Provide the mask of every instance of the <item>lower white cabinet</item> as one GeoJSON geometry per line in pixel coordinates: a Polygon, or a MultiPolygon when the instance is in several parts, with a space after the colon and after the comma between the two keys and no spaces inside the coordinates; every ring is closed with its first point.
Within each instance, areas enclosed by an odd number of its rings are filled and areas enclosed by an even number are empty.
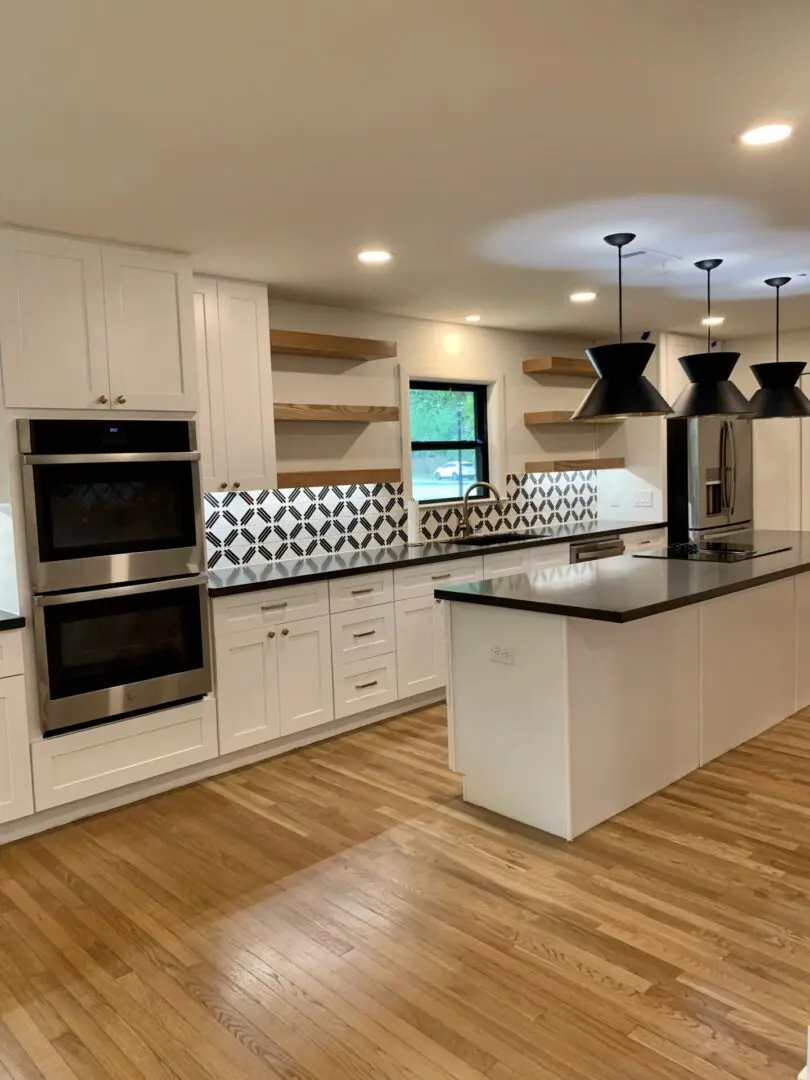
{"type": "Polygon", "coordinates": [[[396,602],[397,669],[398,673],[398,698],[405,698],[442,687],[446,684],[446,666],[443,603],[429,595],[396,602]]]}
{"type": "Polygon", "coordinates": [[[382,655],[335,667],[334,672],[335,704],[335,714],[337,718],[342,718],[366,711],[372,708],[392,703],[398,699],[397,670],[397,659],[394,653],[382,655]]]}
{"type": "Polygon", "coordinates": [[[667,530],[664,528],[632,532],[626,534],[622,537],[625,547],[626,553],[630,553],[650,547],[654,547],[664,544],[666,541],[667,530]]]}
{"type": "Polygon", "coordinates": [[[295,733],[331,721],[334,717],[332,685],[332,666],[329,616],[294,621],[280,628],[278,656],[279,714],[281,735],[295,733]]]}
{"type": "MultiPolygon", "coordinates": [[[[26,816],[33,812],[32,779],[24,676],[20,674],[0,679],[0,823],[26,816]]],[[[1,644],[6,635],[0,635],[1,644]]]]}
{"type": "Polygon", "coordinates": [[[518,548],[494,554],[484,555],[483,562],[483,574],[484,580],[526,573],[527,563],[527,550],[518,548]]]}
{"type": "Polygon", "coordinates": [[[182,769],[217,756],[217,725],[215,704],[210,696],[198,701],[153,713],[112,722],[96,727],[36,741],[31,746],[36,810],[40,811],[182,769]]]}
{"type": "Polygon", "coordinates": [[[525,552],[527,572],[534,573],[555,566],[567,565],[570,561],[570,549],[567,543],[548,545],[529,549],[525,552]]]}
{"type": "Polygon", "coordinates": [[[370,657],[395,652],[396,646],[394,605],[390,603],[356,611],[340,612],[331,616],[332,650],[335,665],[353,662],[370,657]]]}

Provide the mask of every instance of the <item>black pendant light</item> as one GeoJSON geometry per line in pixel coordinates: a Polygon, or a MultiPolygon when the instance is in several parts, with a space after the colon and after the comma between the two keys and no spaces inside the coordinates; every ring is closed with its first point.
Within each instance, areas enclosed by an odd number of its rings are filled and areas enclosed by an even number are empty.
{"type": "Polygon", "coordinates": [[[775,361],[752,365],[751,369],[760,386],[751,400],[751,415],[753,419],[782,418],[810,417],[810,401],[796,384],[806,365],[802,362],[779,362],[779,346],[780,330],[779,313],[780,289],[792,279],[784,276],[766,279],[765,284],[776,289],[776,336],[775,361]]]}
{"type": "Polygon", "coordinates": [[[596,382],[572,416],[572,420],[587,421],[604,421],[619,420],[631,417],[666,415],[672,412],[667,402],[643,374],[646,365],[655,349],[655,344],[644,341],[623,343],[622,248],[636,238],[634,233],[617,233],[603,237],[606,243],[618,250],[618,291],[619,343],[587,348],[586,353],[598,377],[596,382]]]}
{"type": "MultiPolygon", "coordinates": [[[[735,352],[711,352],[711,326],[707,325],[707,352],[680,357],[679,361],[690,381],[673,406],[673,418],[748,415],[750,408],[748,401],[729,378],[740,354],[735,352]]],[[[704,270],[707,276],[707,322],[711,315],[711,293],[710,284],[711,272],[722,264],[723,259],[705,259],[695,263],[696,268],[704,270]]]]}

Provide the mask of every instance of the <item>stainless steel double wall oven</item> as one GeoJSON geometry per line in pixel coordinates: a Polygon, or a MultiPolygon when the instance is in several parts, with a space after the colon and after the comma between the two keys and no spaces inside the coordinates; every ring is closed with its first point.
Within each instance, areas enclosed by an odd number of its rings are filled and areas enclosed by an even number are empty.
{"type": "Polygon", "coordinates": [[[195,423],[181,420],[35,420],[18,421],[29,572],[33,599],[35,639],[42,722],[46,733],[143,711],[202,696],[212,688],[201,483],[195,423]]]}

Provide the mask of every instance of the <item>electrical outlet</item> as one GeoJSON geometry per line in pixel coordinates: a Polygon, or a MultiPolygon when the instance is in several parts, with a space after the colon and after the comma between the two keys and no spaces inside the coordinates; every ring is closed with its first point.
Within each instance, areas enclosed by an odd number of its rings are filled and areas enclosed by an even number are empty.
{"type": "Polygon", "coordinates": [[[497,663],[513,665],[515,661],[514,646],[491,646],[491,661],[497,663]]]}
{"type": "Polygon", "coordinates": [[[653,494],[651,490],[647,489],[635,491],[633,501],[633,505],[637,507],[652,507],[653,503],[653,494]]]}

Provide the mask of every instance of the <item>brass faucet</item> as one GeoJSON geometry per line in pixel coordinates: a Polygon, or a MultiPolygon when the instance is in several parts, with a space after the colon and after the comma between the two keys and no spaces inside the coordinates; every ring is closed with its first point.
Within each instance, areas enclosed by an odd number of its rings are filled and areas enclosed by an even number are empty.
{"type": "Polygon", "coordinates": [[[494,496],[497,503],[502,503],[502,498],[497,488],[492,484],[486,481],[476,481],[469,485],[464,494],[463,501],[461,520],[457,533],[461,537],[467,537],[473,535],[473,530],[469,522],[469,498],[470,492],[479,487],[488,489],[494,496]]]}

